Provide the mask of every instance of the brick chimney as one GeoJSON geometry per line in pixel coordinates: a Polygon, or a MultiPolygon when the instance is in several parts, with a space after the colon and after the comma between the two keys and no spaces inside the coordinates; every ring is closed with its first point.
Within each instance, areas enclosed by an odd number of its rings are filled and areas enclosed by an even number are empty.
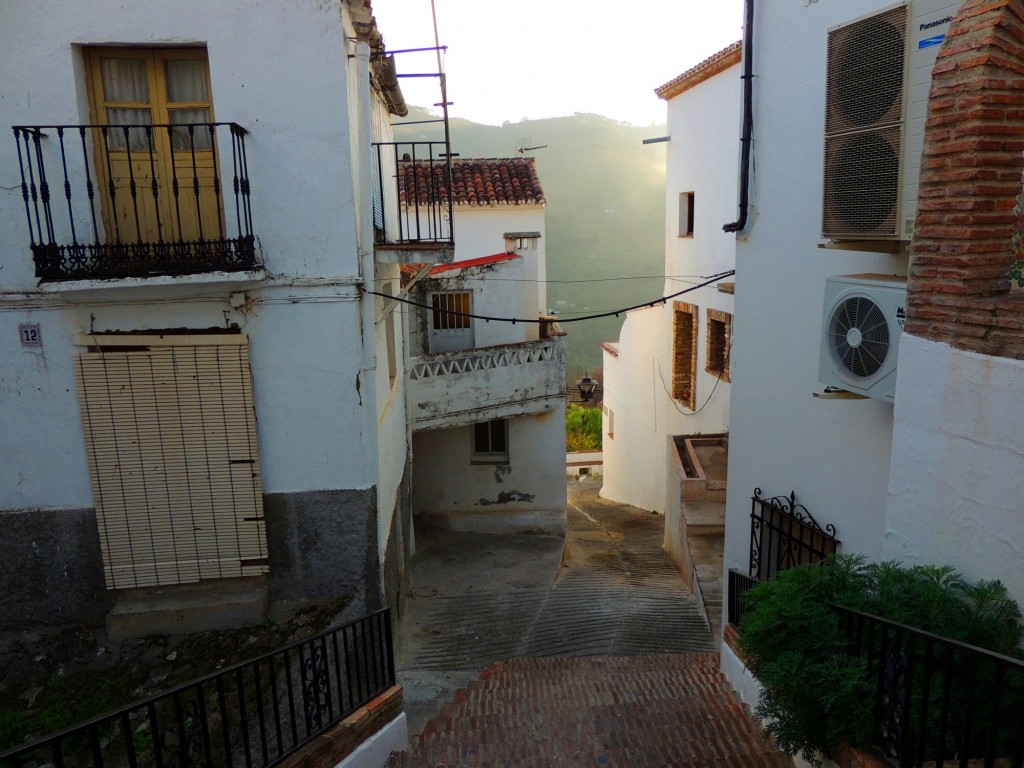
{"type": "Polygon", "coordinates": [[[907,333],[981,353],[1024,359],[1024,295],[1010,295],[1009,267],[1013,261],[1014,205],[1021,192],[1024,145],[1024,7],[1013,0],[968,0],[956,16],[933,70],[920,179],[919,199],[908,288],[907,333]]]}

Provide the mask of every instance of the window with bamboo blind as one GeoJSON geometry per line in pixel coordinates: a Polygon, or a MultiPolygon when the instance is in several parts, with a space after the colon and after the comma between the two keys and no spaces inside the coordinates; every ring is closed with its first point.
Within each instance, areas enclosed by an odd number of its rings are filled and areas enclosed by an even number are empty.
{"type": "Polygon", "coordinates": [[[76,356],[75,366],[81,412],[107,585],[113,589],[188,583],[203,580],[259,575],[268,571],[261,481],[247,340],[243,334],[165,335],[101,334],[76,337],[76,343],[90,350],[76,356]]]}
{"type": "Polygon", "coordinates": [[[730,381],[729,369],[732,328],[732,314],[717,310],[707,309],[707,336],[705,370],[726,382],[730,381]]]}
{"type": "Polygon", "coordinates": [[[672,396],[693,411],[696,406],[696,384],[698,321],[698,308],[693,305],[676,301],[673,305],[673,353],[672,396]]]}

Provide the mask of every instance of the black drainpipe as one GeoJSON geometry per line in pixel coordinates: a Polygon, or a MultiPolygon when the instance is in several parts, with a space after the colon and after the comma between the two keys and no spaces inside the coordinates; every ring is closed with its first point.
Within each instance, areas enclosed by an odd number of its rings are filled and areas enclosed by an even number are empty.
{"type": "Polygon", "coordinates": [[[746,228],[749,204],[750,162],[753,120],[752,115],[753,82],[752,65],[753,13],[754,0],[745,0],[745,9],[743,51],[743,106],[741,148],[741,163],[739,213],[739,220],[724,225],[723,230],[728,233],[741,232],[746,228]]]}

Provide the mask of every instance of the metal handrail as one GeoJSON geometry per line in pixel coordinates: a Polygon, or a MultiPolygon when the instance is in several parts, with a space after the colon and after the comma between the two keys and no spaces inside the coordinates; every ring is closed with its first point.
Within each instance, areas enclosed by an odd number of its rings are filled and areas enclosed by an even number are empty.
{"type": "Polygon", "coordinates": [[[902,766],[920,766],[924,764],[968,766],[978,759],[986,766],[1011,764],[1016,768],[1024,766],[1024,659],[989,650],[851,608],[832,604],[832,609],[837,613],[851,653],[864,658],[875,689],[874,714],[874,744],[902,766]]]}
{"type": "Polygon", "coordinates": [[[207,765],[273,766],[395,684],[393,638],[389,609],[382,610],[265,655],[242,662],[77,724],[59,732],[0,753],[0,766],[21,766],[32,760],[50,761],[58,767],[70,763],[92,766],[207,765]]]}

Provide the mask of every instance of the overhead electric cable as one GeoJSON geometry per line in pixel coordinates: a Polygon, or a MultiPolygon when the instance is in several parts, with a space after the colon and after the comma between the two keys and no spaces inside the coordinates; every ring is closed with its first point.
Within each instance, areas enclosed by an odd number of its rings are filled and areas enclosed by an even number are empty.
{"type": "MultiPolygon", "coordinates": [[[[555,321],[562,323],[577,322],[614,316],[631,311],[667,303],[668,300],[720,281],[735,274],[735,270],[730,270],[713,276],[704,282],[648,302],[622,308],[580,317],[564,318],[556,317],[555,321]]],[[[550,323],[552,319],[498,317],[446,310],[441,310],[447,316],[480,319],[486,322],[508,322],[512,324],[521,323],[550,323]]],[[[423,303],[388,295],[382,292],[364,290],[365,293],[378,296],[398,302],[428,310],[434,311],[435,307],[423,303]]]]}

